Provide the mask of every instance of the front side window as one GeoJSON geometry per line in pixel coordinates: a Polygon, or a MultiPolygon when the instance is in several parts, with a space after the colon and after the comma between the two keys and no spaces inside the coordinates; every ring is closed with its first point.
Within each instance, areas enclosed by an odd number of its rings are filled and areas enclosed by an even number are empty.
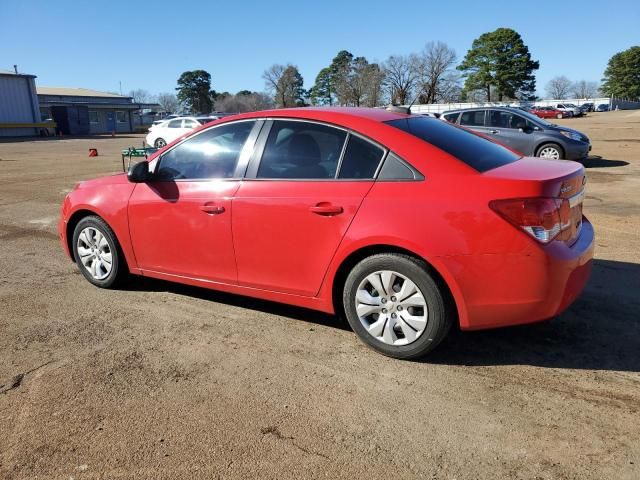
{"type": "Polygon", "coordinates": [[[460,124],[464,126],[484,126],[484,119],[485,113],[484,109],[479,111],[471,111],[463,112],[460,120],[460,124]]]}
{"type": "Polygon", "coordinates": [[[447,114],[443,115],[446,121],[450,122],[451,123],[456,123],[459,115],[459,113],[450,113],[452,114],[447,114]]]}
{"type": "Polygon", "coordinates": [[[243,121],[213,128],[193,136],[169,151],[161,157],[157,173],[157,177],[161,180],[210,179],[233,178],[241,151],[254,125],[254,121],[243,121]]]}
{"type": "Polygon", "coordinates": [[[118,123],[126,123],[126,112],[122,111],[116,111],[116,119],[118,123]]]}
{"type": "Polygon", "coordinates": [[[350,135],[348,142],[340,168],[338,178],[345,179],[373,179],[384,153],[383,149],[355,135],[350,135]]]}
{"type": "Polygon", "coordinates": [[[510,112],[491,110],[489,113],[489,117],[487,123],[488,127],[516,129],[526,129],[534,127],[530,122],[521,116],[510,112]]]}
{"type": "Polygon", "coordinates": [[[182,120],[178,119],[179,120],[172,120],[168,122],[167,127],[170,128],[182,128],[182,120]]]}
{"type": "Polygon", "coordinates": [[[332,127],[301,121],[275,121],[269,133],[257,174],[257,178],[276,179],[330,179],[335,177],[338,163],[346,137],[346,132],[332,127]]]}
{"type": "Polygon", "coordinates": [[[414,116],[406,118],[384,122],[414,136],[436,147],[463,162],[478,171],[482,172],[508,164],[518,160],[520,156],[506,148],[469,131],[446,123],[436,119],[414,116]]]}

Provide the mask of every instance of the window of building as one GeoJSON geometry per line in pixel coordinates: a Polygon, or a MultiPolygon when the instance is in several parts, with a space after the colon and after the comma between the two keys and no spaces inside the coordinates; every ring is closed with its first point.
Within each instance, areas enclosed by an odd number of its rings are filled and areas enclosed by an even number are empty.
{"type": "Polygon", "coordinates": [[[126,116],[126,112],[122,111],[116,111],[116,119],[118,123],[126,123],[127,121],[126,116]]]}
{"type": "Polygon", "coordinates": [[[99,119],[98,112],[96,111],[89,110],[89,120],[91,124],[97,124],[99,123],[99,119]]]}

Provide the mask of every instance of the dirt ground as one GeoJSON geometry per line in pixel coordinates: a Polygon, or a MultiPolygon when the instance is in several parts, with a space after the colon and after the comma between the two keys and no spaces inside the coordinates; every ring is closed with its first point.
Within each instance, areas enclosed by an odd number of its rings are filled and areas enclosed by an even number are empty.
{"type": "Polygon", "coordinates": [[[620,111],[561,121],[591,136],[594,156],[585,162],[588,178],[585,212],[596,228],[597,246],[594,272],[585,293],[565,314],[550,322],[531,326],[474,333],[455,333],[425,362],[404,362],[386,358],[365,347],[339,318],[309,311],[158,281],[138,279],[117,292],[92,287],[63,254],[54,229],[63,195],[78,181],[118,170],[120,148],[141,144],[141,136],[2,142],[0,151],[0,479],[78,479],[315,478],[536,479],[639,479],[640,469],[640,112],[620,111]],[[88,148],[96,146],[101,156],[88,159],[88,148]]]}

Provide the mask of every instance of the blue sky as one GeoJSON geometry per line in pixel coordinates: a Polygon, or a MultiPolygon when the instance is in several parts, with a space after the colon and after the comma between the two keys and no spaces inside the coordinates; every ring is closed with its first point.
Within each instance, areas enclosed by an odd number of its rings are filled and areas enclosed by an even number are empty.
{"type": "Polygon", "coordinates": [[[390,55],[417,52],[429,41],[441,40],[455,49],[460,60],[479,34],[501,27],[510,27],[519,32],[541,66],[537,74],[538,91],[542,94],[548,80],[557,75],[565,75],[573,80],[600,80],[609,57],[614,53],[640,43],[640,1],[618,1],[605,4],[594,1],[439,1],[377,1],[320,0],[316,2],[280,0],[270,1],[163,1],[144,2],[135,0],[80,1],[0,0],[0,69],[11,69],[15,62],[21,71],[36,74],[38,85],[72,87],[117,91],[121,80],[123,92],[142,87],[152,93],[173,92],[176,80],[182,71],[200,68],[211,72],[213,88],[218,91],[263,90],[262,71],[273,63],[292,63],[298,66],[309,88],[318,71],[329,63],[338,50],[346,49],[371,61],[382,61],[390,55]]]}

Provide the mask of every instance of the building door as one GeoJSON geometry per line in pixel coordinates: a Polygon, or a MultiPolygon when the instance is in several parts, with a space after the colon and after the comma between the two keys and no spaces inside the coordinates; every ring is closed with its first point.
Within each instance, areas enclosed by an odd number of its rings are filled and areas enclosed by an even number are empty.
{"type": "Polygon", "coordinates": [[[115,132],[116,128],[115,123],[115,115],[113,111],[107,111],[106,114],[106,121],[107,131],[110,132],[115,132]]]}

